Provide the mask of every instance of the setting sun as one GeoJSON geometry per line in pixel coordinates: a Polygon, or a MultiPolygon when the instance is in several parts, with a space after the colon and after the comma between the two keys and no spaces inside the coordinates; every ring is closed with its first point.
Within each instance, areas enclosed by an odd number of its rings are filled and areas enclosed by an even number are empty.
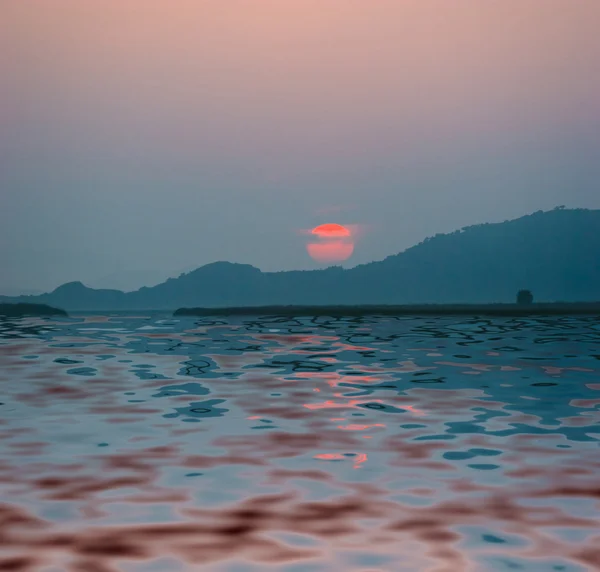
{"type": "Polygon", "coordinates": [[[331,223],[326,223],[318,226],[312,229],[311,234],[318,238],[318,242],[312,242],[307,245],[307,252],[314,260],[325,263],[334,262],[340,262],[346,260],[351,257],[354,251],[354,243],[352,239],[352,234],[348,228],[339,224],[331,223]]]}
{"type": "Polygon", "coordinates": [[[341,225],[333,223],[326,223],[328,224],[323,224],[314,228],[311,233],[320,237],[332,238],[336,237],[350,237],[351,233],[349,229],[341,225]]]}

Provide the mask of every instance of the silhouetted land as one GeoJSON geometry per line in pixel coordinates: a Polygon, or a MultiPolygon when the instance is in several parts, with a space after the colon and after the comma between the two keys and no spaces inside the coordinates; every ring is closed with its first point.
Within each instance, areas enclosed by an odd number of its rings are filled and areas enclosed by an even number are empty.
{"type": "Polygon", "coordinates": [[[68,314],[64,310],[52,307],[45,304],[23,303],[18,303],[16,304],[0,304],[0,316],[14,317],[35,316],[67,316],[68,314]]]}
{"type": "Polygon", "coordinates": [[[211,263],[152,287],[145,287],[133,292],[90,288],[79,282],[70,282],[39,296],[0,297],[0,302],[12,303],[19,302],[48,304],[71,312],[104,311],[163,310],[171,312],[178,308],[222,308],[267,306],[326,307],[409,306],[414,313],[414,305],[440,304],[431,312],[439,313],[450,304],[454,314],[458,311],[456,305],[480,304],[489,309],[489,301],[513,304],[517,292],[522,291],[523,301],[528,302],[527,290],[535,294],[535,301],[595,302],[600,299],[600,210],[558,209],[545,212],[540,211],[511,221],[465,227],[449,234],[439,234],[399,253],[381,260],[347,269],[334,267],[319,270],[264,272],[250,265],[221,262],[211,263]]]}
{"type": "Polygon", "coordinates": [[[396,316],[407,315],[485,315],[508,316],[549,315],[571,315],[575,314],[600,315],[600,302],[596,303],[547,303],[533,304],[524,306],[515,304],[459,304],[401,305],[319,306],[271,306],[208,308],[180,308],[173,315],[178,316],[222,316],[245,315],[312,316],[339,316],[392,315],[396,316]]]}

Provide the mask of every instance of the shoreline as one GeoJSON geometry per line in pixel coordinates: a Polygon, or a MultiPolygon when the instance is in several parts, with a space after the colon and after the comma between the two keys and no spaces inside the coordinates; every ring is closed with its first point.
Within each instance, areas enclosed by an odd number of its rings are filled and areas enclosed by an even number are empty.
{"type": "Polygon", "coordinates": [[[243,307],[214,307],[180,308],[173,313],[174,316],[220,316],[249,315],[308,316],[356,316],[379,315],[398,316],[421,315],[474,315],[517,316],[570,315],[600,315],[600,302],[596,303],[534,303],[529,305],[507,304],[434,304],[412,305],[350,305],[338,306],[300,305],[247,306],[243,307]]]}

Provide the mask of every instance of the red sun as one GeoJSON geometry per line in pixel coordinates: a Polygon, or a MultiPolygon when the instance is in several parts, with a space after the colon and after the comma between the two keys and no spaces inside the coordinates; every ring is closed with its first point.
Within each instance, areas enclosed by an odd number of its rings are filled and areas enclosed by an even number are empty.
{"type": "Polygon", "coordinates": [[[347,237],[351,236],[350,230],[347,228],[341,225],[333,223],[326,223],[328,224],[323,224],[312,229],[311,233],[320,237],[328,238],[347,237]]]}
{"type": "Polygon", "coordinates": [[[312,229],[311,234],[319,239],[318,241],[307,244],[307,249],[308,253],[315,261],[328,263],[331,262],[338,262],[346,260],[353,254],[354,248],[354,244],[351,233],[349,229],[341,225],[333,223],[326,223],[312,229]]]}

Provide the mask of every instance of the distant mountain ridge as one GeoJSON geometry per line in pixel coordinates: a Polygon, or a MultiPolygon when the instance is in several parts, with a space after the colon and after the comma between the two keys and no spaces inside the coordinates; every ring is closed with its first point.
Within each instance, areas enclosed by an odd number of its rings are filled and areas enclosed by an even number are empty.
{"type": "Polygon", "coordinates": [[[550,211],[541,211],[502,223],[488,223],[465,227],[452,233],[436,235],[396,255],[349,269],[338,267],[307,271],[263,272],[251,265],[220,262],[209,264],[149,288],[145,287],[133,292],[88,288],[80,282],[68,282],[50,293],[34,296],[0,297],[0,302],[45,303],[72,311],[97,310],[174,310],[180,307],[209,307],[271,305],[474,303],[513,302],[517,290],[524,288],[532,290],[537,301],[600,301],[600,210],[556,208],[550,211]]]}

